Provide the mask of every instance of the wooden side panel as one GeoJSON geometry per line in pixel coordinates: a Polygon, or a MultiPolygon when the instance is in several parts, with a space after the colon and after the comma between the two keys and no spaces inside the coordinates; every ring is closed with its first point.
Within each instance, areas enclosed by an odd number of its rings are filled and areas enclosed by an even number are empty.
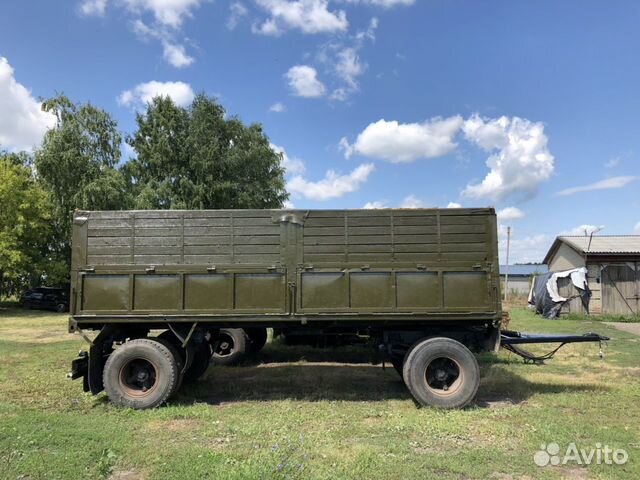
{"type": "Polygon", "coordinates": [[[628,262],[629,263],[609,264],[604,267],[602,273],[602,313],[627,315],[640,314],[640,275],[638,272],[638,263],[628,262]]]}

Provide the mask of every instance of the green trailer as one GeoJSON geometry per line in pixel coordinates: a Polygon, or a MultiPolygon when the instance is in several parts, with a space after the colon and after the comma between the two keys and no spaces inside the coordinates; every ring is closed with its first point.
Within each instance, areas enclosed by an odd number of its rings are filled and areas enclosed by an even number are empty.
{"type": "Polygon", "coordinates": [[[90,348],[73,362],[71,378],[83,378],[85,390],[96,394],[104,389],[113,403],[138,408],[154,407],[166,401],[184,382],[196,380],[207,368],[212,350],[221,340],[221,331],[238,328],[253,334],[260,346],[265,328],[309,330],[316,332],[357,332],[368,337],[400,373],[414,397],[421,404],[452,408],[466,406],[475,396],[479,382],[479,367],[472,352],[490,351],[499,348],[501,311],[496,219],[494,208],[476,209],[289,210],[115,211],[79,211],[74,214],[70,331],[82,333],[90,342],[90,348]]]}

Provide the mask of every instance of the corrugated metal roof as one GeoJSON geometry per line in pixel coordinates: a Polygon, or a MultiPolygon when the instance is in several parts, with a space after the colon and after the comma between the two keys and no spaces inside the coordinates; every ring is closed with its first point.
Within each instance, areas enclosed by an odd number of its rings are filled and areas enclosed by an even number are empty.
{"type": "Polygon", "coordinates": [[[530,276],[536,274],[542,274],[548,272],[548,266],[543,264],[532,264],[528,265],[500,265],[500,274],[504,276],[507,271],[510,276],[530,276]]]}
{"type": "Polygon", "coordinates": [[[640,254],[640,235],[632,236],[594,236],[589,247],[589,237],[585,236],[561,236],[557,238],[566,243],[581,253],[586,253],[587,249],[589,254],[640,254]]]}

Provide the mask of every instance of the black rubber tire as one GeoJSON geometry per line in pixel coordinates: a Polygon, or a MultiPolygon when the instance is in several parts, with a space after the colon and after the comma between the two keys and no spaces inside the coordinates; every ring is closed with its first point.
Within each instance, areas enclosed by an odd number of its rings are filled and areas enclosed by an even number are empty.
{"type": "Polygon", "coordinates": [[[403,379],[414,398],[420,405],[447,409],[462,408],[469,404],[474,399],[478,389],[480,380],[480,371],[476,358],[468,348],[458,341],[443,337],[435,337],[417,342],[409,351],[405,357],[403,369],[403,379]],[[445,383],[455,378],[447,391],[444,387],[439,389],[439,383],[430,386],[427,379],[429,373],[428,369],[433,361],[444,362],[451,367],[451,371],[459,372],[446,379],[445,383]]]}
{"type": "Polygon", "coordinates": [[[206,373],[211,362],[213,352],[210,344],[206,342],[198,345],[195,345],[189,348],[189,354],[192,358],[191,364],[184,374],[184,383],[187,384],[194,383],[206,373]]]}
{"type": "Polygon", "coordinates": [[[217,341],[215,343],[211,360],[215,365],[227,366],[236,364],[246,357],[247,349],[247,337],[245,331],[239,328],[224,328],[220,330],[217,341]],[[226,345],[229,345],[227,349],[226,345]]]}
{"type": "Polygon", "coordinates": [[[58,313],[63,313],[67,311],[69,311],[68,310],[67,306],[63,303],[60,303],[56,305],[55,310],[58,313]]]}
{"type": "Polygon", "coordinates": [[[107,359],[103,372],[103,379],[105,390],[110,400],[114,405],[136,409],[144,409],[157,407],[167,401],[174,389],[179,375],[177,363],[173,353],[166,345],[154,339],[144,338],[130,341],[117,348],[107,359]],[[124,369],[135,361],[144,361],[152,365],[156,376],[155,381],[151,388],[145,391],[128,388],[126,382],[123,378],[124,369]]]}
{"type": "MultiPolygon", "coordinates": [[[[174,395],[180,388],[183,382],[184,376],[183,369],[184,371],[184,364],[185,360],[184,355],[180,352],[181,347],[176,346],[174,342],[168,338],[168,335],[161,334],[160,336],[156,337],[152,337],[152,339],[161,343],[170,350],[176,360],[176,364],[178,373],[177,377],[176,382],[170,395],[170,397],[174,395]]],[[[176,337],[172,334],[171,334],[174,338],[176,337]]]]}
{"type": "Polygon", "coordinates": [[[258,353],[265,345],[267,340],[268,335],[266,327],[254,327],[244,329],[247,337],[249,341],[248,344],[248,352],[252,354],[258,353]]]}
{"type": "Polygon", "coordinates": [[[167,330],[158,337],[164,339],[172,344],[174,348],[178,351],[183,363],[181,369],[184,368],[184,362],[189,360],[189,364],[181,377],[181,383],[188,384],[192,383],[199,379],[207,370],[210,364],[212,355],[211,345],[207,342],[194,346],[188,346],[188,359],[185,351],[180,341],[171,330],[167,330]]]}

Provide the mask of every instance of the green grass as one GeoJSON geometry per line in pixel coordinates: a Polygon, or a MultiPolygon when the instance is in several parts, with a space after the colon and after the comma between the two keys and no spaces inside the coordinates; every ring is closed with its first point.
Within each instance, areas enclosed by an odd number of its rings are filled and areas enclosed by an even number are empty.
{"type": "MultiPolygon", "coordinates": [[[[590,318],[596,321],[607,322],[640,323],[640,315],[633,315],[611,314],[599,314],[599,315],[591,317],[590,318]]],[[[580,320],[584,317],[578,314],[572,313],[562,317],[568,320],[580,320]]]]}
{"type": "Polygon", "coordinates": [[[543,320],[523,310],[513,310],[511,328],[532,332],[577,332],[594,331],[613,337],[600,361],[596,344],[565,346],[547,366],[528,365],[507,352],[480,356],[483,378],[476,404],[464,410],[446,411],[416,407],[394,369],[368,365],[370,351],[359,346],[325,350],[269,344],[254,362],[235,368],[211,367],[202,383],[183,389],[169,406],[145,412],[112,408],[103,394],[95,397],[82,393],[81,384],[64,379],[71,359],[84,344],[78,336],[66,335],[66,315],[22,311],[0,308],[0,478],[244,479],[249,478],[391,479],[460,478],[640,478],[640,338],[592,320],[543,320]],[[532,457],[542,444],[551,442],[591,449],[597,443],[628,450],[630,460],[625,466],[611,465],[536,467],[532,457]]]}

